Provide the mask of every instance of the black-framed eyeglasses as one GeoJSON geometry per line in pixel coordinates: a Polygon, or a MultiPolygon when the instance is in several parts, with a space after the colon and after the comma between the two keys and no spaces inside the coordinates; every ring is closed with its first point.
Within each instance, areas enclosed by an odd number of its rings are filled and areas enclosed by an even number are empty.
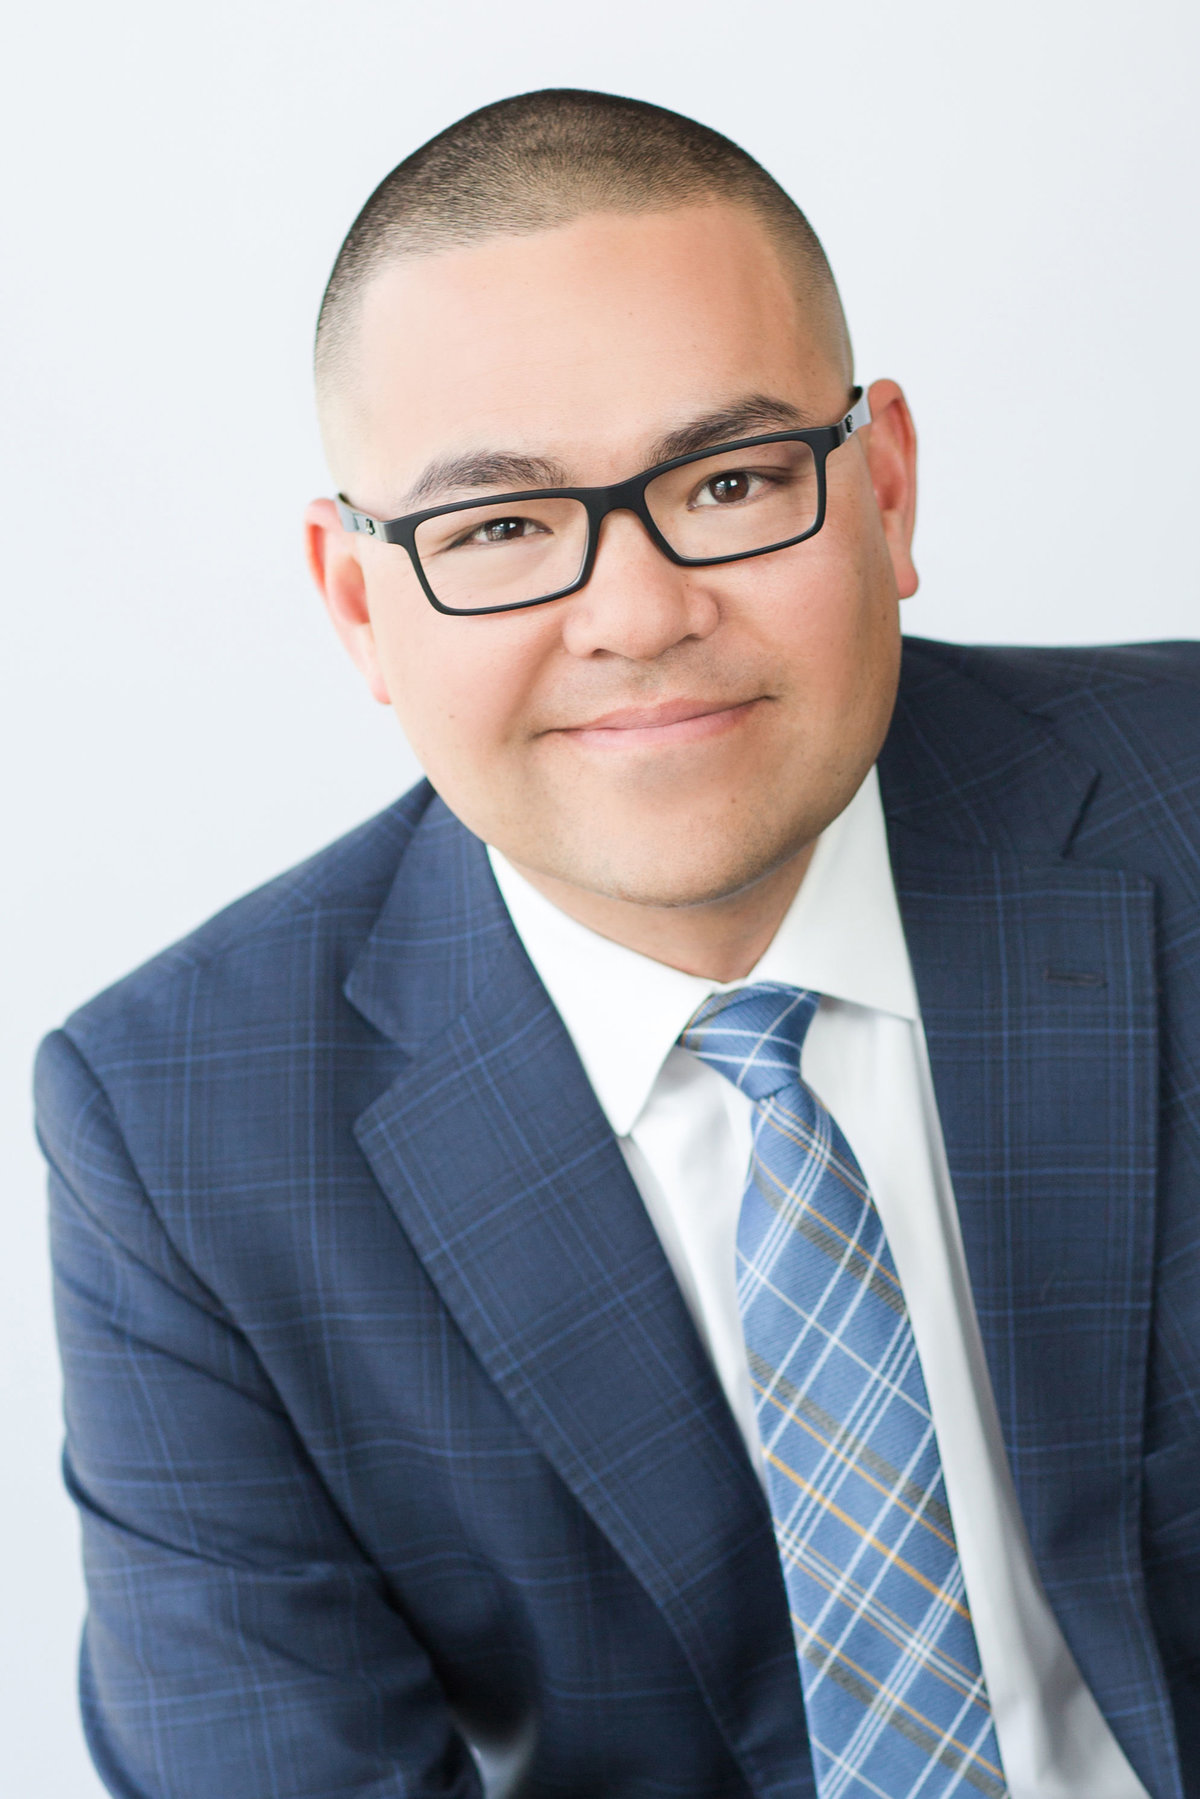
{"type": "Polygon", "coordinates": [[[344,528],[406,548],[427,598],[440,612],[462,616],[522,609],[560,599],[583,588],[592,573],[601,523],[612,511],[629,510],[638,516],[656,547],[677,566],[710,566],[762,555],[800,543],[820,531],[826,511],[826,458],[871,418],[867,399],[856,387],[850,410],[831,426],[758,434],[663,462],[612,486],[540,489],[454,502],[384,521],[360,512],[341,494],[337,507],[344,528]]]}

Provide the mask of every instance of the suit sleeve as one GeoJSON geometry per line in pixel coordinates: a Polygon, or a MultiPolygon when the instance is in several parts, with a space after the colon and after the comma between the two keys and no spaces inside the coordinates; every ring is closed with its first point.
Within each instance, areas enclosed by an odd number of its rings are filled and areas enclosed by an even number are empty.
{"type": "Polygon", "coordinates": [[[89,1745],[103,1781],[118,1799],[468,1799],[482,1793],[475,1765],[452,1720],[429,1663],[336,1509],[250,1346],[168,1238],[139,1179],[104,1090],[68,1036],[59,1032],[42,1044],[36,1082],[40,1140],[48,1160],[55,1301],[65,1387],[67,1484],[81,1514],[89,1606],[81,1657],[81,1701],[89,1745]]]}

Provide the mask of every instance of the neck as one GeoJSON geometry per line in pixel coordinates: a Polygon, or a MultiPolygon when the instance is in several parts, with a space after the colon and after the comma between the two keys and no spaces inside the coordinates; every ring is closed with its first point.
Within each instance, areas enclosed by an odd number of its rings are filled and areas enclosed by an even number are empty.
{"type": "Polygon", "coordinates": [[[631,902],[592,892],[520,864],[513,864],[531,885],[563,912],[596,933],[657,961],[699,977],[725,983],[744,978],[756,964],[773,939],[803,879],[814,847],[811,843],[785,863],[740,893],[691,906],[657,906],[631,902]]]}

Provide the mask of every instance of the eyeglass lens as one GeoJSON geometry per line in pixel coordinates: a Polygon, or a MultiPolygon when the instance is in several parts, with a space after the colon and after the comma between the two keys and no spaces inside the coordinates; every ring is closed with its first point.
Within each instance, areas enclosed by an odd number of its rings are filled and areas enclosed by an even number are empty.
{"type": "MultiPolygon", "coordinates": [[[[733,557],[767,550],[808,533],[818,517],[818,483],[815,457],[807,443],[788,440],[702,458],[664,472],[647,485],[644,496],[650,516],[672,550],[688,559],[733,557]]],[[[588,515],[581,501],[559,497],[541,497],[518,502],[490,503],[435,516],[416,527],[415,544],[426,580],[441,605],[461,611],[526,604],[571,586],[580,576],[587,548],[588,515]]]]}

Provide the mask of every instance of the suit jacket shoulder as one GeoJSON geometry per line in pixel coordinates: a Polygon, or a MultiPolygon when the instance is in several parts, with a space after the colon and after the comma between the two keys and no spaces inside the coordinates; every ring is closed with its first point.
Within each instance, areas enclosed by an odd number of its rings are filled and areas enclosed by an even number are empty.
{"type": "Polygon", "coordinates": [[[1028,759],[1029,749],[1011,730],[1010,707],[1049,726],[1056,744],[1088,766],[1092,787],[1065,849],[1070,859],[1137,870],[1156,881],[1168,906],[1193,903],[1200,892],[1200,643],[1182,641],[1095,647],[976,647],[907,639],[894,737],[919,736],[923,750],[952,771],[951,784],[961,788],[963,765],[972,770],[1013,757],[1010,780],[1023,778],[1018,758],[1028,759]]]}

